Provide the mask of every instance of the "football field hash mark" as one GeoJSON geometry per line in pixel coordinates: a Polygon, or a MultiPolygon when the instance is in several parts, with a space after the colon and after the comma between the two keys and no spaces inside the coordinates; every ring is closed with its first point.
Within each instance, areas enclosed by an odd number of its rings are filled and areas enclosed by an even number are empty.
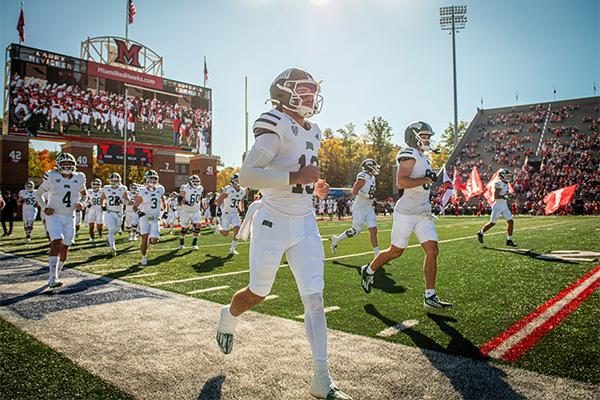
{"type": "Polygon", "coordinates": [[[271,295],[266,296],[264,300],[266,301],[269,300],[273,300],[278,298],[280,296],[276,295],[271,294],[271,295]]]}
{"type": "Polygon", "coordinates": [[[407,320],[387,328],[379,332],[376,336],[381,337],[390,337],[409,328],[416,326],[420,322],[417,320],[407,320]]]}

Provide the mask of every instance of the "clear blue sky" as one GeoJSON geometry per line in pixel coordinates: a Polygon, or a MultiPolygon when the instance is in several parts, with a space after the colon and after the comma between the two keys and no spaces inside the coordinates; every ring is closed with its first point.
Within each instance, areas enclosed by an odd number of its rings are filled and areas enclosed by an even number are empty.
{"type": "MultiPolygon", "coordinates": [[[[226,165],[240,165],[244,145],[243,92],[244,75],[249,76],[249,113],[251,121],[267,108],[268,87],[276,74],[290,66],[304,67],[323,81],[324,109],[314,120],[323,128],[338,128],[351,121],[363,132],[364,122],[373,116],[381,116],[389,121],[395,133],[394,142],[401,144],[404,127],[415,119],[429,120],[436,131],[442,131],[453,118],[451,37],[439,28],[439,7],[451,4],[432,0],[194,0],[135,0],[137,11],[136,21],[130,28],[130,36],[164,56],[165,77],[198,84],[202,82],[203,56],[207,57],[210,85],[214,94],[213,153],[221,155],[226,165]]],[[[553,86],[557,91],[557,99],[593,96],[593,81],[600,88],[600,0],[499,1],[482,0],[453,3],[468,5],[468,24],[457,36],[459,119],[471,120],[483,97],[486,109],[514,104],[516,90],[521,104],[552,100],[553,86]]],[[[26,45],[79,57],[81,40],[87,37],[110,35],[124,36],[125,0],[26,0],[26,45]]],[[[19,0],[0,0],[0,35],[2,50],[11,42],[19,42],[16,27],[20,4],[19,0]]]]}

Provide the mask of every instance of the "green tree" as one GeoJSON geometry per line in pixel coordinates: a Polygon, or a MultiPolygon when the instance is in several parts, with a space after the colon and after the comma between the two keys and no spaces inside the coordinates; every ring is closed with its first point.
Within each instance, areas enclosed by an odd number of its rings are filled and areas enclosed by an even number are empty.
{"type": "MultiPolygon", "coordinates": [[[[435,140],[436,143],[439,143],[438,150],[441,152],[438,154],[432,154],[432,166],[437,169],[441,168],[445,165],[453,151],[454,147],[454,131],[453,124],[450,122],[447,127],[440,136],[439,140],[435,140]]],[[[460,121],[458,125],[458,135],[459,141],[465,133],[468,127],[468,121],[460,121]]]]}
{"type": "Polygon", "coordinates": [[[393,136],[392,129],[388,122],[381,117],[374,117],[365,124],[366,132],[364,136],[367,142],[370,146],[369,152],[369,156],[377,161],[380,166],[381,173],[378,178],[377,189],[377,197],[380,198],[386,197],[393,193],[393,178],[392,174],[396,149],[391,140],[393,136]]]}

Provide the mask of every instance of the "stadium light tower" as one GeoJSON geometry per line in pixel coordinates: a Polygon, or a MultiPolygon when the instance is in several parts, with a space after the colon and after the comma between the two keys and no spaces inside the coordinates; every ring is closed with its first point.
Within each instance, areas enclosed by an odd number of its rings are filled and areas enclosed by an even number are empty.
{"type": "Polygon", "coordinates": [[[457,90],[456,67],[455,33],[460,29],[464,29],[467,21],[467,5],[462,5],[458,6],[452,5],[453,6],[440,7],[440,22],[441,30],[450,30],[452,38],[453,75],[454,103],[454,148],[456,148],[458,141],[458,128],[457,105],[457,90]]]}

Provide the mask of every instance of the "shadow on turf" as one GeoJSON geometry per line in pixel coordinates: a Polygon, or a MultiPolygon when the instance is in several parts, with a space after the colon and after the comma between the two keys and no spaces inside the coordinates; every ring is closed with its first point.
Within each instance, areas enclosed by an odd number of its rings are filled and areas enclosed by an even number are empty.
{"type": "Polygon", "coordinates": [[[220,400],[222,395],[222,386],[225,379],[225,375],[218,375],[208,380],[204,385],[197,399],[198,400],[220,400]]]}
{"type": "Polygon", "coordinates": [[[561,259],[557,257],[555,258],[536,258],[542,255],[541,253],[538,253],[532,250],[504,248],[497,248],[493,247],[483,246],[482,249],[489,250],[501,252],[507,252],[518,255],[528,257],[532,259],[536,259],[538,261],[544,261],[554,263],[572,264],[576,265],[580,264],[578,262],[561,259]]]}
{"type": "MultiPolygon", "coordinates": [[[[387,293],[402,293],[406,292],[406,288],[400,285],[396,285],[396,281],[392,278],[390,274],[386,272],[384,267],[382,267],[375,272],[373,288],[379,289],[387,293]]],[[[332,261],[333,264],[355,269],[358,275],[360,276],[360,272],[361,266],[343,263],[338,261],[332,261]]]]}
{"type": "Polygon", "coordinates": [[[210,254],[206,254],[207,260],[201,263],[192,265],[192,267],[195,271],[200,273],[213,271],[215,269],[222,266],[228,261],[232,259],[233,255],[229,253],[226,257],[218,256],[214,256],[210,254]]]}
{"type": "MultiPolygon", "coordinates": [[[[461,398],[470,400],[491,399],[511,399],[520,400],[526,398],[513,390],[511,386],[505,381],[506,373],[488,362],[489,358],[482,354],[477,346],[465,337],[449,323],[458,322],[454,317],[427,313],[427,317],[433,321],[444,333],[450,337],[450,342],[445,348],[433,339],[412,328],[408,328],[402,331],[402,334],[406,334],[424,354],[434,367],[445,375],[456,391],[460,394],[461,398]],[[458,359],[450,359],[442,353],[448,353],[473,359],[480,362],[471,365],[458,359]]],[[[380,320],[390,327],[395,325],[399,322],[383,316],[373,305],[369,304],[364,306],[366,312],[380,320]]]]}

